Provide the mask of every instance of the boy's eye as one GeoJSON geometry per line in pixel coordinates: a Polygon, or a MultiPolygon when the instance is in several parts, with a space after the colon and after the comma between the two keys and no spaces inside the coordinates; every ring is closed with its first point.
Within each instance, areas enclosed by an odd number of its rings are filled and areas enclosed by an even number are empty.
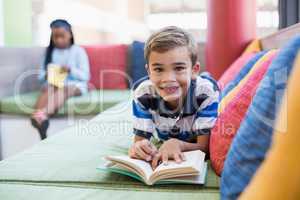
{"type": "Polygon", "coordinates": [[[154,68],[154,71],[158,73],[163,71],[162,68],[154,68]]]}
{"type": "Polygon", "coordinates": [[[178,71],[182,71],[186,68],[182,66],[178,66],[174,68],[176,69],[174,70],[178,71]]]}

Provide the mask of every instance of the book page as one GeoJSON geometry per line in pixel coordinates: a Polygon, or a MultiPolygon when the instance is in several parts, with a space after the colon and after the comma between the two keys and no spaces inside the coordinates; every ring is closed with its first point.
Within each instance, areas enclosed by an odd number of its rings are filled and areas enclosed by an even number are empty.
{"type": "Polygon", "coordinates": [[[137,159],[133,159],[126,155],[122,156],[107,156],[106,159],[123,167],[132,172],[137,174],[143,179],[146,184],[151,185],[157,181],[163,179],[168,179],[176,177],[187,176],[197,176],[203,173],[203,167],[205,155],[201,150],[195,150],[197,151],[184,152],[186,160],[180,163],[175,162],[170,160],[167,165],[161,164],[153,171],[150,163],[142,160],[137,159]]]}
{"type": "Polygon", "coordinates": [[[47,73],[48,74],[47,77],[48,83],[59,88],[62,88],[64,85],[64,81],[68,75],[67,72],[62,72],[62,68],[58,65],[52,64],[48,64],[47,73]]]}
{"type": "Polygon", "coordinates": [[[207,162],[203,163],[202,169],[200,174],[196,176],[189,176],[177,177],[166,179],[161,180],[156,183],[159,184],[176,184],[180,183],[191,184],[205,184],[205,181],[207,173],[207,162]]]}
{"type": "Polygon", "coordinates": [[[134,168],[138,171],[142,173],[143,174],[143,178],[144,178],[146,182],[152,174],[153,172],[153,171],[150,164],[148,162],[141,160],[137,159],[133,159],[128,156],[108,156],[107,159],[113,162],[117,163],[121,163],[125,165],[129,165],[134,168]]]}
{"type": "Polygon", "coordinates": [[[176,169],[185,168],[193,168],[199,171],[200,173],[205,156],[205,153],[199,150],[195,150],[197,151],[184,152],[184,154],[186,159],[187,160],[180,163],[176,163],[175,161],[168,161],[168,165],[160,164],[154,171],[154,172],[158,172],[160,171],[176,169]]]}
{"type": "Polygon", "coordinates": [[[105,161],[105,163],[102,163],[96,168],[100,170],[112,172],[122,174],[128,176],[129,176],[143,182],[144,181],[143,178],[138,175],[134,172],[132,172],[132,169],[128,169],[127,167],[122,166],[118,164],[113,163],[110,161],[105,161]]]}

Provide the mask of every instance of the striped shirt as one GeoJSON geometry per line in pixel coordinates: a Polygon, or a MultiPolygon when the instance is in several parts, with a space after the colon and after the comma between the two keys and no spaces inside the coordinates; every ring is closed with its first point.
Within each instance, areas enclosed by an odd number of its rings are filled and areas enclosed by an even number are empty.
{"type": "Polygon", "coordinates": [[[218,113],[219,91],[217,83],[209,75],[199,75],[196,80],[192,80],[183,105],[181,111],[174,112],[168,108],[167,104],[157,93],[152,82],[148,80],[143,81],[134,91],[134,97],[132,106],[133,112],[133,132],[135,135],[150,139],[152,136],[163,141],[174,138],[189,142],[195,142],[198,135],[210,135],[210,129],[214,126],[218,113]]]}

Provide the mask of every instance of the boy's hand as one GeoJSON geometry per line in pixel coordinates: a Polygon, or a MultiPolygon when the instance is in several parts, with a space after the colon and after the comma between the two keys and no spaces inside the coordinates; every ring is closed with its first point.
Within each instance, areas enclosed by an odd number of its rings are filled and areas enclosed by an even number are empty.
{"type": "Polygon", "coordinates": [[[182,144],[180,140],[176,139],[170,139],[165,142],[162,145],[159,150],[159,151],[154,157],[152,161],[152,168],[155,169],[159,164],[161,160],[166,165],[169,159],[169,158],[175,160],[175,162],[179,163],[185,160],[184,153],[183,155],[182,148],[182,144]]]}
{"type": "Polygon", "coordinates": [[[157,154],[157,149],[149,140],[145,139],[139,141],[137,141],[133,144],[129,150],[129,155],[131,158],[135,158],[144,160],[149,162],[150,161],[152,160],[155,154],[157,154]]]}

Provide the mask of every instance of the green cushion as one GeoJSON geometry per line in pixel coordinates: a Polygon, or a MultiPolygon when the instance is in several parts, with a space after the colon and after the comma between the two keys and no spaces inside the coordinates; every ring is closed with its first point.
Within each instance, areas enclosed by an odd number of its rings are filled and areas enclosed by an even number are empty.
{"type": "MultiPolygon", "coordinates": [[[[74,97],[69,98],[63,107],[59,110],[58,115],[72,114],[79,115],[84,115],[97,114],[118,103],[122,101],[130,99],[130,90],[94,90],[82,96],[74,97]]],[[[40,93],[36,91],[37,92],[32,92],[24,94],[8,97],[4,98],[0,100],[0,112],[8,114],[23,114],[27,115],[32,113],[33,109],[32,109],[35,104],[40,93]]]]}
{"type": "MultiPolygon", "coordinates": [[[[207,181],[205,186],[188,185],[173,185],[147,186],[129,177],[117,174],[102,171],[95,169],[99,164],[103,162],[103,156],[125,154],[132,141],[131,103],[127,101],[105,111],[90,121],[75,127],[69,128],[43,141],[34,147],[6,160],[0,162],[0,187],[20,193],[18,191],[24,192],[27,186],[23,186],[19,189],[15,186],[11,186],[8,184],[33,185],[40,186],[42,192],[45,186],[67,187],[76,188],[89,188],[89,191],[84,192],[79,189],[74,192],[70,189],[70,196],[73,192],[74,196],[87,194],[102,199],[109,196],[116,199],[129,195],[136,199],[147,198],[150,193],[156,197],[163,199],[169,199],[181,196],[185,199],[215,199],[219,199],[219,179],[209,166],[207,181]],[[99,188],[98,192],[93,192],[93,188],[99,188]]],[[[59,188],[55,189],[50,187],[48,192],[58,193],[59,188]]],[[[4,199],[2,197],[0,191],[0,199],[4,199]]],[[[6,195],[9,195],[7,191],[6,195]]]]}
{"type": "Polygon", "coordinates": [[[219,195],[217,191],[213,190],[207,190],[207,192],[197,192],[196,190],[188,191],[180,191],[172,192],[160,190],[152,190],[146,191],[136,190],[135,188],[123,189],[116,189],[110,186],[106,186],[82,187],[58,187],[56,184],[44,186],[33,184],[14,184],[0,183],[0,198],[4,200],[41,200],[39,199],[48,200],[57,200],[61,199],[64,200],[68,199],[77,200],[103,200],[110,199],[108,200],[117,199],[123,200],[126,199],[134,200],[153,199],[171,200],[180,199],[184,199],[210,200],[219,199],[219,195]]]}

